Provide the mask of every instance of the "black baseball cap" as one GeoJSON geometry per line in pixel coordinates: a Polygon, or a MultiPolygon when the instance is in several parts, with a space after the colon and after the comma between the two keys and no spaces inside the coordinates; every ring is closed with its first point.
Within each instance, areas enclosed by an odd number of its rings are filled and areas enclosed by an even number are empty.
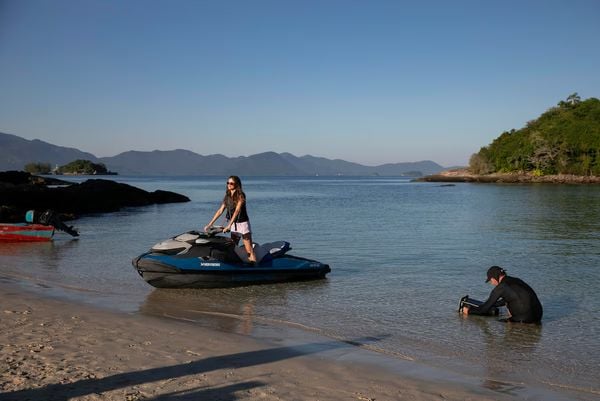
{"type": "Polygon", "coordinates": [[[493,278],[497,280],[499,280],[500,275],[506,275],[506,274],[505,270],[498,266],[492,266],[488,269],[487,274],[487,278],[486,283],[490,281],[493,278]]]}

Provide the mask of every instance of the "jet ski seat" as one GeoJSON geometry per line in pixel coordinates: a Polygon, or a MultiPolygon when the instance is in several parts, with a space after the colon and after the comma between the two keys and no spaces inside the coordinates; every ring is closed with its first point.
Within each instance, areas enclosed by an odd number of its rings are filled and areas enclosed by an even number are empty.
{"type": "MultiPolygon", "coordinates": [[[[291,249],[289,242],[285,241],[275,241],[277,242],[266,243],[261,245],[257,243],[253,243],[253,246],[257,262],[257,263],[266,262],[270,258],[276,258],[281,256],[291,249]]],[[[245,263],[249,263],[249,258],[244,246],[243,245],[235,247],[235,251],[239,258],[245,263]]]]}

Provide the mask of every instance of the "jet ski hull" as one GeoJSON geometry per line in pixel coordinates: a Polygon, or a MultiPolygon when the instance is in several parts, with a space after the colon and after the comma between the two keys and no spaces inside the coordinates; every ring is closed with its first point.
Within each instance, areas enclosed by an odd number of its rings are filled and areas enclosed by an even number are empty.
{"type": "Polygon", "coordinates": [[[191,259],[178,259],[168,255],[147,253],[133,260],[132,264],[143,279],[151,285],[158,288],[218,288],[282,282],[323,279],[330,270],[329,266],[316,261],[288,255],[272,259],[257,265],[245,265],[241,266],[213,260],[207,261],[195,258],[191,259]]]}

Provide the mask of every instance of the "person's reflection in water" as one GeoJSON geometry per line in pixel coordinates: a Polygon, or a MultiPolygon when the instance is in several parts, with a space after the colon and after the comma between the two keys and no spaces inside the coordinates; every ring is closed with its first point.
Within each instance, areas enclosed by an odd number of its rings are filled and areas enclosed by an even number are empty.
{"type": "Polygon", "coordinates": [[[483,364],[486,372],[483,386],[492,390],[505,393],[511,393],[521,388],[516,382],[523,382],[521,372],[533,372],[540,368],[542,362],[537,360],[535,355],[542,333],[542,325],[534,325],[502,324],[495,319],[479,317],[468,322],[478,326],[485,345],[483,357],[483,364]],[[516,371],[514,366],[519,366],[516,371]],[[531,368],[526,367],[531,364],[531,368]]]}

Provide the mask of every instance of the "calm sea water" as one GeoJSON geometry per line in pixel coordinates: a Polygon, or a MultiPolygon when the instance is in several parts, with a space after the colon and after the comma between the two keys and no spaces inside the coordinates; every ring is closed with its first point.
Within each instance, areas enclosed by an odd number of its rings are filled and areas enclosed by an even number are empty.
{"type": "Polygon", "coordinates": [[[117,180],[149,190],[163,189],[185,194],[193,200],[189,203],[133,208],[112,214],[87,216],[75,222],[82,234],[76,241],[60,233],[51,244],[0,244],[0,277],[32,283],[37,290],[121,310],[193,318],[200,324],[216,324],[218,329],[251,332],[253,323],[299,327],[346,341],[366,337],[378,339],[367,347],[395,358],[408,358],[468,375],[512,383],[531,383],[556,389],[575,389],[584,397],[600,394],[600,214],[600,186],[459,184],[451,186],[389,178],[250,178],[243,180],[256,243],[288,239],[294,249],[289,253],[330,263],[332,270],[327,280],[215,290],[155,290],[143,281],[131,267],[130,260],[160,240],[191,229],[200,229],[209,221],[223,196],[226,178],[151,178],[113,177],[117,180]],[[505,267],[511,275],[522,278],[535,289],[544,307],[543,326],[507,325],[490,318],[474,317],[463,319],[457,313],[458,298],[466,294],[485,300],[492,287],[484,283],[487,267],[494,264],[505,267]],[[241,317],[228,323],[211,323],[211,315],[241,317]]]}

